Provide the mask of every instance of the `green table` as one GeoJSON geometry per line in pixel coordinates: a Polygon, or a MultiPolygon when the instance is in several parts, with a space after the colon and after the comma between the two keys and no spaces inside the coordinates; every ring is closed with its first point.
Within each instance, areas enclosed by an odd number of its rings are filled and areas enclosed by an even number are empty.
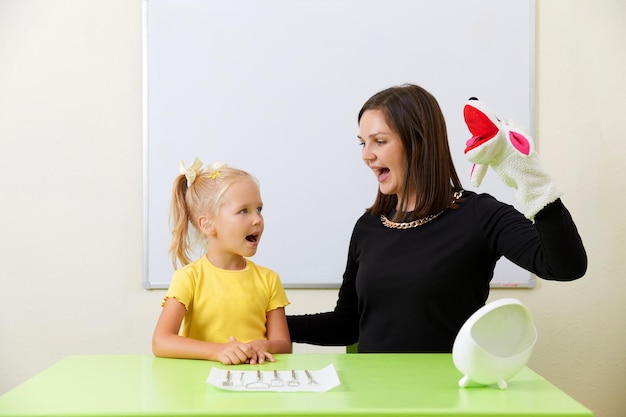
{"type": "Polygon", "coordinates": [[[507,391],[489,387],[459,389],[457,383],[461,375],[456,369],[449,354],[294,354],[277,356],[277,362],[263,365],[241,365],[229,367],[214,362],[158,358],[148,355],[69,356],[0,397],[0,416],[203,416],[383,416],[592,416],[591,412],[530,369],[525,368],[510,381],[507,391]],[[263,370],[320,369],[333,363],[342,385],[323,393],[232,392],[219,389],[204,382],[213,366],[239,371],[259,369],[263,370]]]}

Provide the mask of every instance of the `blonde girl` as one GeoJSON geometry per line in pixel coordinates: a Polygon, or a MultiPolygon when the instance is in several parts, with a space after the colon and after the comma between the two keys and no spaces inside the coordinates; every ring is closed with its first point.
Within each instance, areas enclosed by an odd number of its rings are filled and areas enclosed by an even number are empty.
{"type": "Polygon", "coordinates": [[[153,354],[160,357],[203,359],[229,364],[274,362],[274,353],[291,353],[291,343],[284,308],[289,302],[276,272],[253,263],[249,258],[256,253],[264,228],[262,204],[258,182],[247,172],[220,164],[214,164],[203,170],[201,161],[196,159],[190,168],[181,163],[181,171],[173,185],[171,210],[172,218],[172,243],[170,249],[174,269],[181,263],[182,267],[176,270],[167,293],[162,303],[162,310],[154,331],[152,343],[153,354]],[[202,242],[206,250],[205,255],[194,261],[190,259],[193,243],[202,242]]]}

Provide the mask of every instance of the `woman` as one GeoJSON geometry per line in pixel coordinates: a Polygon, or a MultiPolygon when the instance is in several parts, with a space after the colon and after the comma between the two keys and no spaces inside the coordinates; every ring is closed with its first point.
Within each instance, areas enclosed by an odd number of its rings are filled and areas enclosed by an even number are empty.
{"type": "Polygon", "coordinates": [[[334,311],[309,315],[287,316],[292,341],[322,345],[347,345],[358,342],[359,352],[451,352],[456,334],[470,315],[485,304],[496,261],[502,256],[544,279],[567,281],[583,276],[588,264],[582,242],[569,213],[556,194],[533,194],[533,183],[551,181],[541,172],[533,172],[534,179],[525,190],[530,199],[541,201],[538,212],[524,215],[511,206],[500,202],[491,196],[463,190],[451,158],[444,118],[436,99],[420,86],[405,85],[382,90],[367,101],[358,115],[359,137],[362,147],[362,159],[377,177],[379,188],[375,202],[357,221],[350,241],[346,268],[334,311]]]}

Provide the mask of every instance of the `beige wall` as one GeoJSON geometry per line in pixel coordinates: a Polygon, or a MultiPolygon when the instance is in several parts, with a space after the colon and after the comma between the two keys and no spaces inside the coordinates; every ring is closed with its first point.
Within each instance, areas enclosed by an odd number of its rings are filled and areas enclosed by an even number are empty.
{"type": "MultiPolygon", "coordinates": [[[[0,306],[0,394],[10,389],[68,354],[150,353],[150,339],[163,292],[142,290],[142,166],[140,0],[116,0],[66,1],[0,0],[0,284],[3,294],[0,306]]],[[[521,299],[533,310],[540,335],[530,366],[602,417],[626,415],[626,333],[625,219],[626,196],[618,181],[625,177],[626,145],[626,24],[626,3],[622,0],[537,0],[537,101],[538,141],[542,160],[565,191],[563,199],[574,215],[588,250],[590,263],[586,278],[574,283],[541,282],[534,290],[496,290],[491,298],[511,296],[521,299]]],[[[334,306],[336,290],[291,290],[289,313],[320,311],[334,306]]],[[[297,351],[317,351],[299,345],[297,351]]]]}

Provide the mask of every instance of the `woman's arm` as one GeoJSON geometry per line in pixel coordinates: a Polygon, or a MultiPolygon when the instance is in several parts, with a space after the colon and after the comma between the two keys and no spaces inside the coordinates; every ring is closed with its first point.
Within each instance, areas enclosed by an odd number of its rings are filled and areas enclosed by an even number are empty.
{"type": "Polygon", "coordinates": [[[348,259],[336,305],[333,311],[314,314],[296,315],[287,316],[287,320],[292,341],[302,343],[327,346],[346,346],[357,342],[359,337],[359,323],[358,300],[355,283],[358,266],[353,255],[356,238],[356,227],[351,239],[348,259]]]}
{"type": "Polygon", "coordinates": [[[201,359],[217,361],[227,364],[238,364],[248,362],[253,353],[250,345],[233,340],[226,344],[201,341],[178,335],[185,312],[185,306],[174,298],[168,298],[164,305],[153,334],[152,345],[153,353],[157,356],[162,357],[196,359],[201,359]]]}
{"type": "Polygon", "coordinates": [[[357,251],[358,242],[366,238],[367,222],[371,215],[363,214],[356,223],[351,236],[348,251],[346,266],[336,305],[333,311],[314,314],[296,315],[287,316],[287,321],[292,342],[328,346],[347,346],[358,342],[360,315],[358,305],[359,301],[356,286],[356,279],[359,266],[357,251]]]}
{"type": "Polygon", "coordinates": [[[560,199],[559,199],[536,213],[535,224],[538,230],[544,254],[552,279],[560,281],[568,281],[577,279],[586,274],[588,261],[585,248],[571,215],[560,199]]]}
{"type": "Polygon", "coordinates": [[[483,194],[477,197],[482,202],[477,205],[475,215],[490,245],[496,253],[503,255],[516,264],[544,279],[560,281],[570,281],[580,278],[585,274],[587,266],[587,256],[580,236],[570,214],[560,199],[549,204],[536,214],[534,223],[525,218],[513,207],[499,202],[489,195],[483,194]]]}

